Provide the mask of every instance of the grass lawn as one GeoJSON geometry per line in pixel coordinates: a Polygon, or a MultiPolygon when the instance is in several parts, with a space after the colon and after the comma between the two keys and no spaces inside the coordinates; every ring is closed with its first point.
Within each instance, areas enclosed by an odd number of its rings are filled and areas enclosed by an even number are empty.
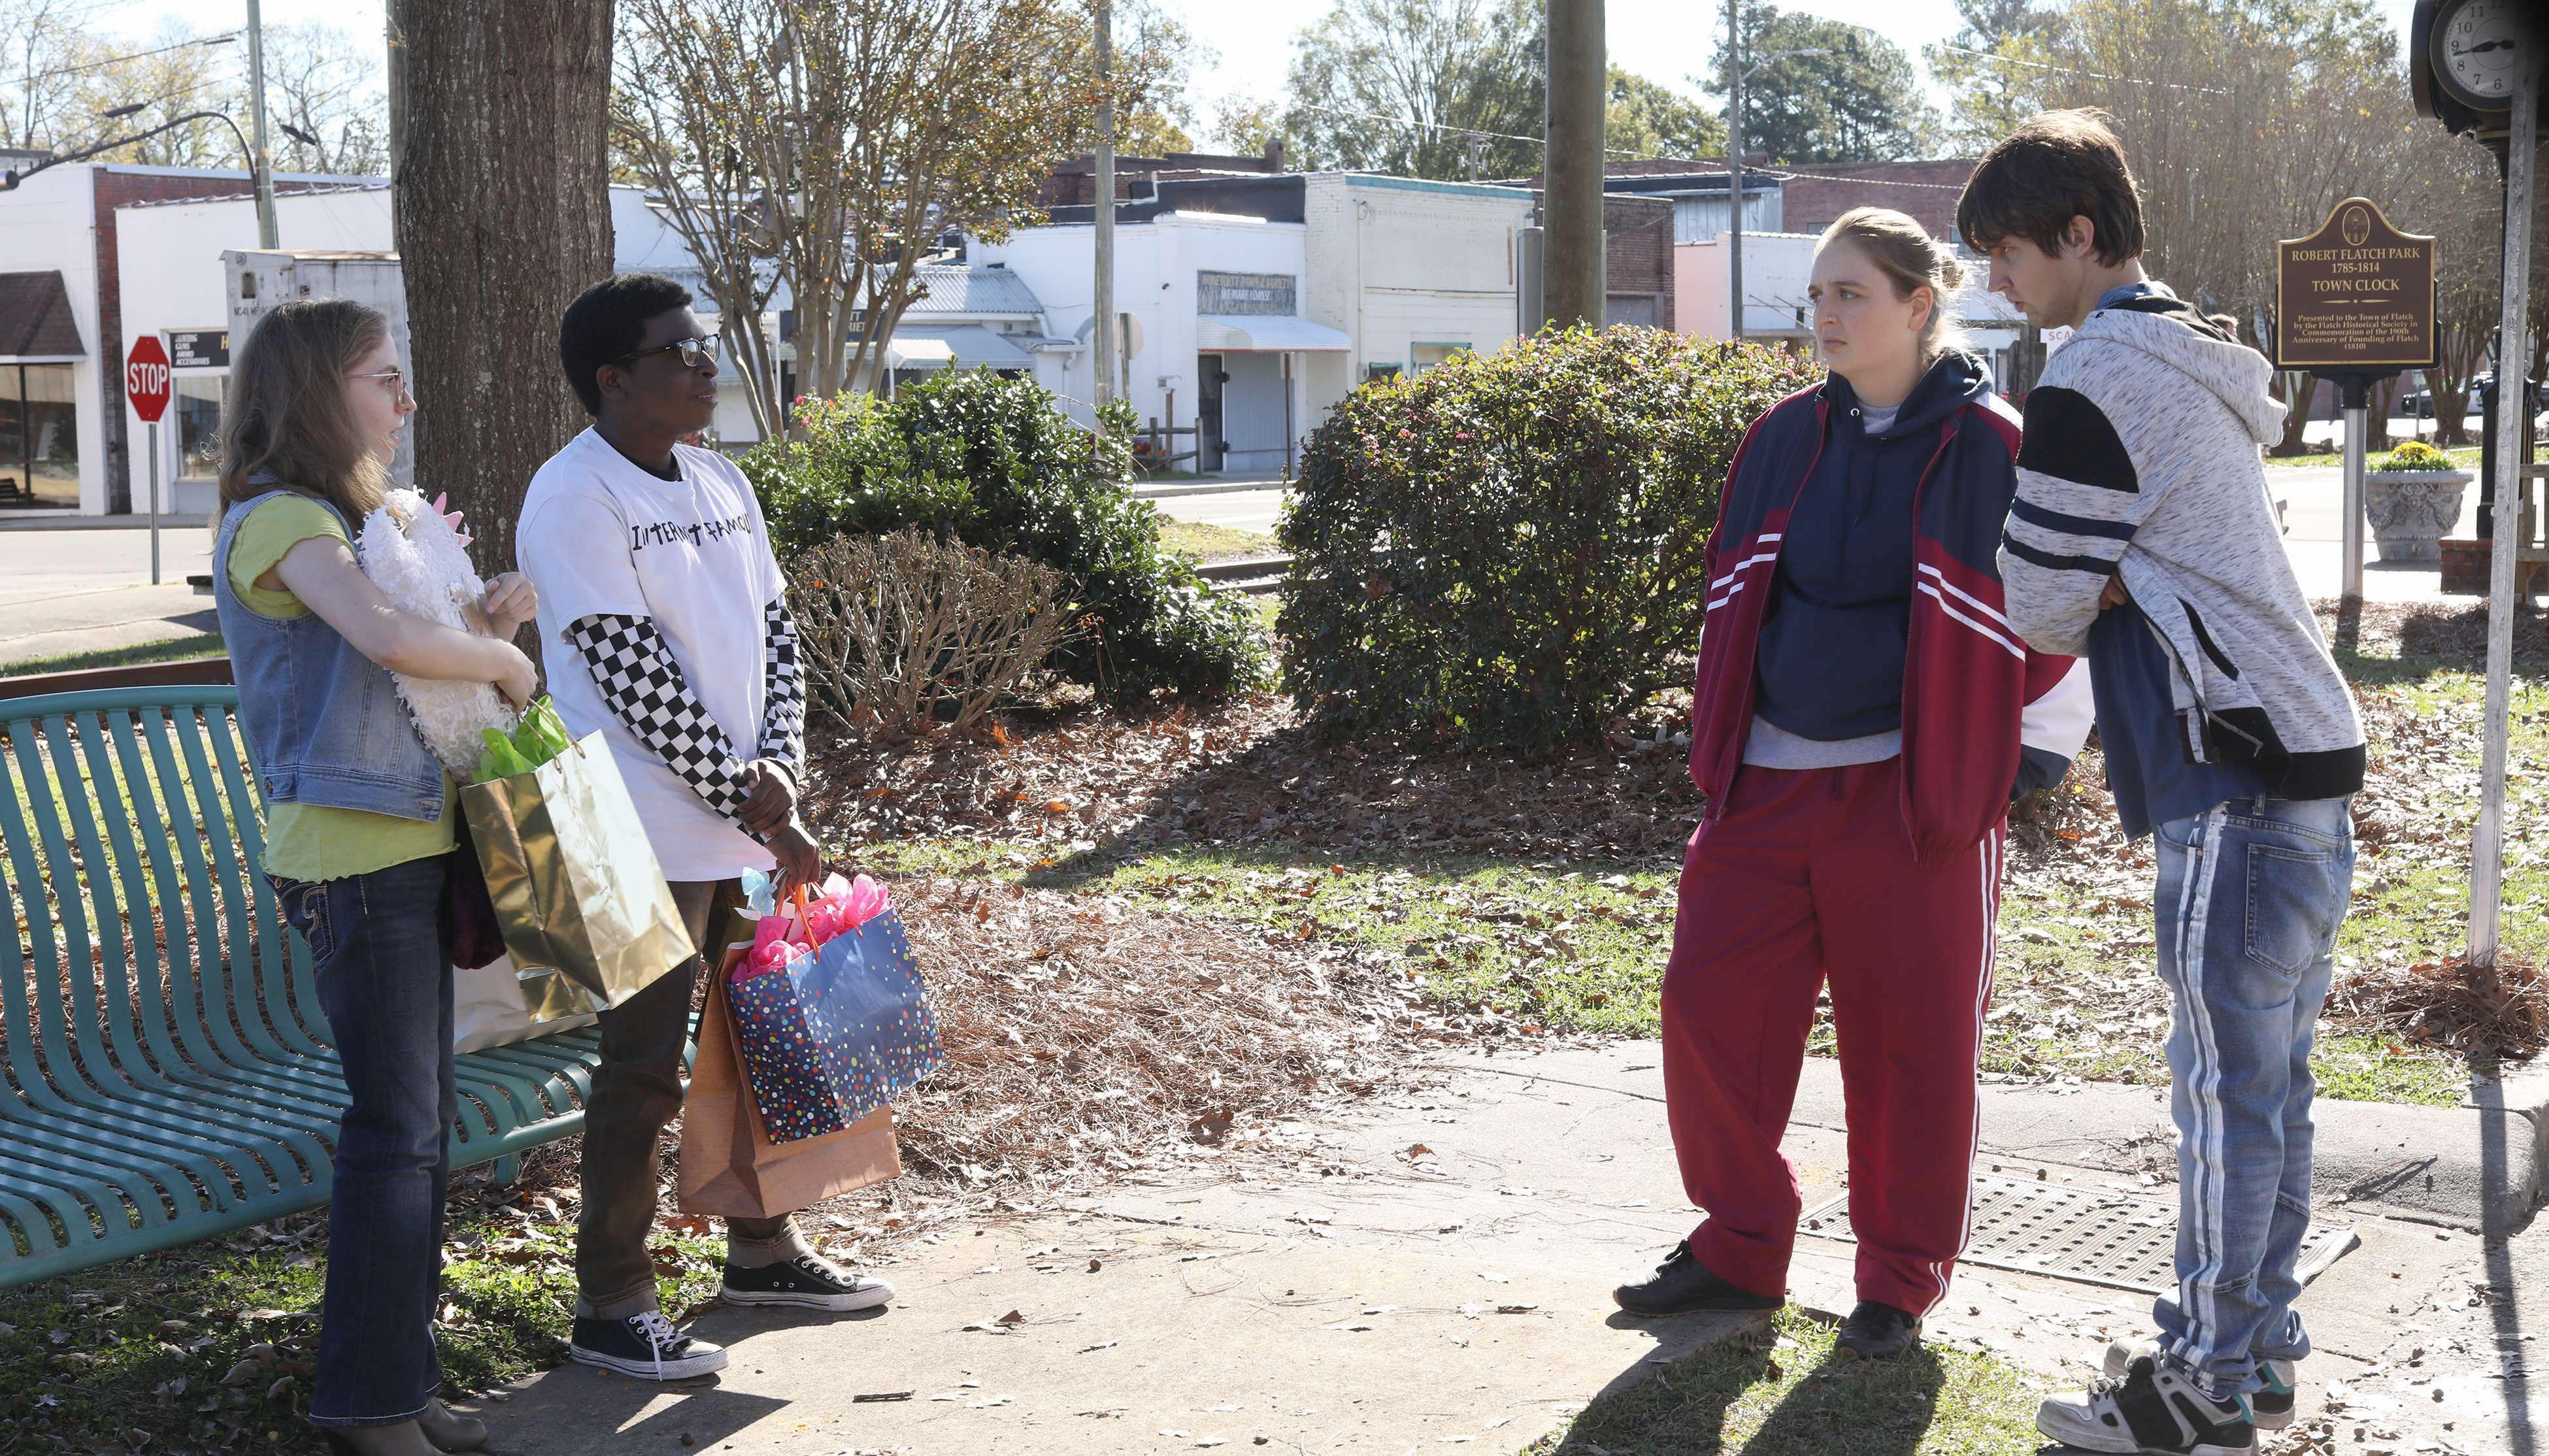
{"type": "Polygon", "coordinates": [[[1759,1328],[1722,1340],[1671,1364],[1634,1369],[1574,1417],[1566,1428],[1529,1446],[1524,1456],[2031,1456],[2045,1445],[2031,1423],[2032,1407],[2047,1392],[2040,1381],[1990,1356],[1928,1343],[1898,1361],[1861,1361],[1836,1352],[1836,1328],[1790,1308],[1759,1328]]]}
{"type": "Polygon", "coordinates": [[[1164,548],[1204,561],[1273,555],[1280,550],[1275,537],[1269,533],[1162,517],[1158,536],[1164,548]]]}
{"type": "MultiPolygon", "coordinates": [[[[1529,1035],[1531,1029],[1629,1037],[1655,1035],[1655,988],[1669,944],[1679,853],[1697,807],[1636,800],[1679,777],[1679,747],[1631,751],[1617,783],[1563,781],[1550,770],[1464,758],[1345,761],[1277,732],[1211,769],[1197,768],[1153,785],[1173,806],[1138,805],[1141,786],[1118,777],[1065,786],[1018,751],[976,772],[988,798],[1000,772],[1016,776],[997,796],[1046,810],[968,828],[909,819],[859,826],[818,819],[846,860],[877,870],[986,877],[1107,895],[1283,938],[1355,946],[1424,977],[1449,1032],[1529,1035]],[[1552,820],[1635,810],[1636,825],[1552,820]],[[1406,797],[1428,781],[1442,802],[1406,797]]],[[[2395,999],[2404,972],[2447,962],[2463,949],[2469,829],[2475,816],[2483,680],[2466,666],[2468,643],[2430,631],[2371,634],[2340,654],[2365,705],[2373,777],[2361,799],[2355,902],[2339,942],[2337,984],[2314,1062],[2329,1097],[2451,1105],[2467,1087],[2469,1057],[2418,1033],[2395,999]]],[[[2150,847],[2122,842],[2093,749],[2012,857],[1983,1066],[2003,1076],[2153,1082],[2163,1078],[2167,1002],[2153,970],[2150,847]]],[[[2517,772],[2508,806],[2507,946],[2516,957],[2549,958],[2549,780],[2517,772]]],[[[2549,758],[2549,675],[2526,657],[2513,709],[2515,765],[2549,758]]],[[[1138,745],[1079,737],[1074,754],[1101,764],[1130,761],[1138,745]]],[[[883,779],[864,791],[863,813],[902,791],[883,779]]],[[[1208,743],[1214,732],[1192,721],[1175,731],[1208,743]]]]}
{"type": "Polygon", "coordinates": [[[205,633],[117,648],[15,661],[0,661],[0,678],[153,664],[219,656],[227,649],[219,634],[205,633]]]}
{"type": "MultiPolygon", "coordinates": [[[[308,1407],[324,1274],[325,1215],[321,1212],[265,1225],[229,1239],[192,1245],[0,1293],[0,1451],[318,1453],[326,1448],[303,1422],[308,1407]]],[[[522,1201],[485,1208],[453,1225],[446,1247],[445,1301],[438,1322],[442,1368],[455,1389],[480,1391],[563,1359],[575,1293],[572,1265],[574,1222],[522,1201]]],[[[712,1296],[720,1279],[723,1243],[700,1229],[657,1233],[653,1247],[663,1308],[675,1315],[712,1296]]]]}

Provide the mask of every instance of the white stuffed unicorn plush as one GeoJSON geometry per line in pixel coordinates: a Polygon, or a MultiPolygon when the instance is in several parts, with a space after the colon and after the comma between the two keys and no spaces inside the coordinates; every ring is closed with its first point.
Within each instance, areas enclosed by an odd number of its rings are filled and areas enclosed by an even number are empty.
{"type": "MultiPolygon", "coordinates": [[[[469,610],[484,600],[487,590],[471,564],[460,538],[437,506],[413,490],[392,490],[362,523],[356,552],[363,573],[397,608],[466,632],[481,631],[469,610]]],[[[422,737],[446,768],[463,783],[474,779],[483,748],[482,729],[510,733],[519,717],[491,683],[392,675],[422,737]]]]}

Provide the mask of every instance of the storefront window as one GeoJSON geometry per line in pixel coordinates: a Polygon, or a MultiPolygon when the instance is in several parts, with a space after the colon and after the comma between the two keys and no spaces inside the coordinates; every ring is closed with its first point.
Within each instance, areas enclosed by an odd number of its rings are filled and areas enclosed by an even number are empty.
{"type": "Polygon", "coordinates": [[[1446,362],[1456,353],[1465,350],[1468,346],[1464,343],[1433,343],[1419,342],[1411,345],[1411,372],[1422,374],[1446,362]]]}
{"type": "Polygon", "coordinates": [[[218,478],[219,426],[226,374],[188,374],[175,376],[172,385],[172,402],[177,439],[177,480],[212,480],[218,478]]]}
{"type": "Polygon", "coordinates": [[[79,501],[79,468],[77,426],[70,364],[0,364],[0,508],[36,506],[76,507],[79,501]]]}

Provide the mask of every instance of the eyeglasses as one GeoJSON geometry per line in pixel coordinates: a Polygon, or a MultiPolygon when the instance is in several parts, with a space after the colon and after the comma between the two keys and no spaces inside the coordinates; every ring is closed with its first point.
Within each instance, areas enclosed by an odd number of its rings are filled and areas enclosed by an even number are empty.
{"type": "Polygon", "coordinates": [[[395,400],[412,400],[402,369],[393,368],[388,370],[352,375],[350,378],[379,380],[395,400]]]}
{"type": "Polygon", "coordinates": [[[718,358],[718,340],[709,336],[694,336],[653,348],[639,350],[620,356],[612,362],[624,365],[653,354],[673,353],[685,369],[697,369],[713,366],[718,358]]]}

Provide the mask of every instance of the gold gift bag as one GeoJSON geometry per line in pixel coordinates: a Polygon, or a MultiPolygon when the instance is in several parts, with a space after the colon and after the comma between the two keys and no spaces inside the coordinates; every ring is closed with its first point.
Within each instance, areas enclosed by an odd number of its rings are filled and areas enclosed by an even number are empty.
{"type": "Polygon", "coordinates": [[[695,950],[610,749],[597,731],[529,773],[467,786],[460,791],[463,807],[508,952],[519,968],[553,967],[585,989],[603,1008],[616,1007],[693,956],[695,950]]]}

